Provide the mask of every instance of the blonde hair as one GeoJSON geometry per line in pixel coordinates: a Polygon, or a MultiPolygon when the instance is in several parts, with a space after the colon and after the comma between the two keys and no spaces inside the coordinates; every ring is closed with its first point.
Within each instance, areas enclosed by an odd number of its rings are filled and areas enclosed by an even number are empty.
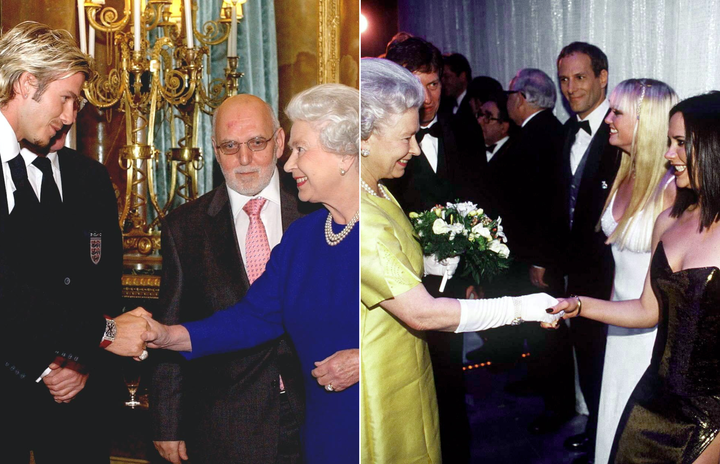
{"type": "MultiPolygon", "coordinates": [[[[667,147],[668,115],[670,110],[678,101],[678,96],[672,88],[663,82],[651,79],[629,79],[619,83],[612,92],[609,98],[611,108],[619,110],[635,120],[630,156],[623,156],[619,169],[603,210],[604,214],[621,184],[635,174],[635,179],[629,204],[613,233],[608,238],[607,243],[614,243],[622,250],[628,245],[632,227],[643,227],[651,231],[654,223],[663,208],[663,194],[666,183],[662,181],[667,172],[666,162],[663,156],[667,147]],[[647,209],[647,213],[639,214],[647,209]]],[[[646,251],[650,251],[651,239],[649,233],[642,248],[646,251]]]]}
{"type": "Polygon", "coordinates": [[[84,74],[87,80],[93,75],[89,56],[81,52],[71,34],[64,30],[55,30],[46,25],[31,21],[27,21],[19,24],[5,33],[0,38],[0,107],[4,106],[15,97],[14,85],[25,71],[37,78],[37,90],[33,98],[38,100],[51,82],[69,77],[79,72],[84,74]]]}

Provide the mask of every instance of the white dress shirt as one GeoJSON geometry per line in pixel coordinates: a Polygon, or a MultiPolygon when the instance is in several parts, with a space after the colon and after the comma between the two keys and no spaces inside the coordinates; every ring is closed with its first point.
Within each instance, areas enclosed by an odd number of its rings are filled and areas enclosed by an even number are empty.
{"type": "MultiPolygon", "coordinates": [[[[0,156],[5,184],[8,212],[12,212],[14,208],[14,192],[16,189],[8,163],[20,153],[25,163],[29,182],[39,200],[41,197],[42,171],[31,163],[37,158],[37,155],[25,148],[21,149],[14,132],[8,121],[0,111],[0,156]]],[[[59,191],[61,199],[63,198],[62,182],[61,178],[59,162],[56,152],[46,155],[51,162],[54,179],[59,191]]]]}
{"type": "MultiPolygon", "coordinates": [[[[434,172],[437,172],[438,158],[438,138],[433,136],[427,133],[423,138],[420,144],[423,153],[427,159],[432,168],[434,172]]],[[[434,124],[438,123],[437,114],[429,124],[425,126],[421,126],[422,129],[426,128],[434,124]]]]}
{"type": "Polygon", "coordinates": [[[509,139],[509,136],[505,136],[505,137],[496,142],[494,149],[492,152],[487,152],[487,149],[486,151],[487,163],[488,161],[489,163],[492,158],[501,148],[509,139]]]}
{"type": "MultiPolygon", "coordinates": [[[[577,133],[575,141],[571,148],[570,157],[570,165],[572,174],[574,175],[594,136],[597,132],[604,120],[606,114],[610,108],[608,100],[604,100],[595,110],[588,115],[586,119],[590,124],[592,135],[581,129],[577,133]]],[[[582,120],[576,115],[577,121],[582,120]]]]}
{"type": "Polygon", "coordinates": [[[248,228],[250,221],[249,217],[243,208],[247,202],[254,198],[262,197],[267,200],[263,206],[260,215],[262,221],[265,228],[270,248],[274,248],[281,240],[283,234],[280,195],[280,189],[279,174],[276,167],[269,183],[261,192],[254,196],[243,196],[226,185],[228,191],[231,208],[235,224],[235,229],[237,241],[243,261],[246,262],[246,255],[245,244],[248,228]]]}

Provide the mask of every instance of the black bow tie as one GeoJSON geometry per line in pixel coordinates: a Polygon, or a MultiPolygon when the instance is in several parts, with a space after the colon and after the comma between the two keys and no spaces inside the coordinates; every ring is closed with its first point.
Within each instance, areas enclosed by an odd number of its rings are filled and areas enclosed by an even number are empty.
{"type": "Polygon", "coordinates": [[[584,120],[582,121],[577,121],[576,126],[575,132],[577,133],[580,129],[583,129],[588,135],[592,135],[592,131],[589,120],[584,120]]]}
{"type": "Polygon", "coordinates": [[[486,146],[486,151],[490,153],[493,153],[495,148],[497,144],[493,144],[493,145],[486,146]]]}
{"type": "Polygon", "coordinates": [[[419,144],[427,133],[428,134],[438,139],[442,133],[442,129],[439,123],[435,123],[430,126],[426,128],[420,128],[416,134],[416,139],[419,144]]]}

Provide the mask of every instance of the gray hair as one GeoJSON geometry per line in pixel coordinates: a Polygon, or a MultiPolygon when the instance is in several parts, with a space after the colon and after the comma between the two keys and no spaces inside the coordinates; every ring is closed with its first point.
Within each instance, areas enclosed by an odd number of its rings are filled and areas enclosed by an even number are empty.
{"type": "Polygon", "coordinates": [[[345,85],[332,83],[316,85],[294,96],[287,106],[285,113],[292,122],[303,121],[310,123],[315,129],[320,131],[319,140],[325,150],[337,154],[358,156],[359,150],[358,125],[359,111],[359,94],[358,90],[345,85]]]}
{"type": "Polygon", "coordinates": [[[539,108],[548,109],[554,108],[556,100],[556,91],[554,82],[546,73],[539,69],[531,68],[526,68],[518,71],[513,81],[511,90],[517,90],[522,91],[528,103],[539,108]]]}
{"type": "Polygon", "coordinates": [[[392,125],[394,119],[411,109],[420,107],[423,103],[425,96],[423,87],[418,78],[405,68],[389,60],[377,58],[362,58],[361,63],[361,136],[362,140],[367,140],[374,131],[381,132],[383,128],[392,125]]]}
{"type": "MultiPolygon", "coordinates": [[[[273,127],[272,129],[274,133],[280,126],[280,123],[278,118],[273,109],[272,106],[263,100],[268,113],[271,116],[273,127]]],[[[211,127],[212,131],[212,137],[216,137],[216,124],[219,106],[213,112],[211,121],[212,125],[211,127]]],[[[232,98],[231,96],[227,98],[232,98]]]]}

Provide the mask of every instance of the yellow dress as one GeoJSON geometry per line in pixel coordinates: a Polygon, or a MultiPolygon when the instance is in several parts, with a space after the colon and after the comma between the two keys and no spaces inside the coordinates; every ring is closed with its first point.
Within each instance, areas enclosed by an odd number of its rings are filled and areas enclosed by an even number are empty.
{"type": "Polygon", "coordinates": [[[423,265],[421,248],[414,238],[412,226],[395,199],[388,200],[362,192],[361,197],[361,441],[361,457],[364,464],[383,464],[441,463],[437,403],[431,361],[424,333],[412,330],[378,305],[382,302],[420,285],[423,265]]]}

